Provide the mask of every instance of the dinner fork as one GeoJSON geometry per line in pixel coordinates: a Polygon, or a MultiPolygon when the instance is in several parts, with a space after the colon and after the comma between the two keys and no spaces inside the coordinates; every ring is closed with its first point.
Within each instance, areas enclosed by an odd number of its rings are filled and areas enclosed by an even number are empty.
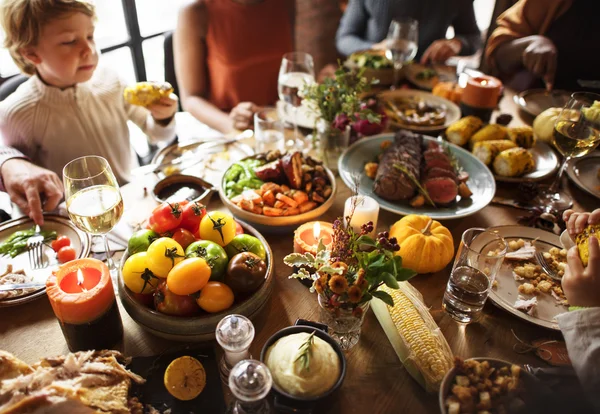
{"type": "Polygon", "coordinates": [[[550,277],[555,280],[561,281],[563,279],[557,273],[548,263],[541,252],[537,251],[536,250],[535,256],[538,262],[546,274],[550,277]]]}
{"type": "Polygon", "coordinates": [[[43,254],[44,237],[41,233],[40,225],[36,225],[34,234],[27,240],[27,247],[30,266],[33,270],[45,268],[47,264],[43,254]]]}

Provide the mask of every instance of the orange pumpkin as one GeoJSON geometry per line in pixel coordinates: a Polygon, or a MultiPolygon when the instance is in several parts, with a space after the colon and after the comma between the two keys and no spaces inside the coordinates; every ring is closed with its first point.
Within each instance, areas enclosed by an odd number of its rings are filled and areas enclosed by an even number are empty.
{"type": "Polygon", "coordinates": [[[400,246],[400,251],[396,253],[402,256],[403,267],[411,269],[420,274],[437,272],[445,268],[452,260],[454,256],[454,245],[452,236],[449,230],[438,222],[425,215],[407,215],[393,225],[390,230],[390,237],[396,237],[400,246]]]}

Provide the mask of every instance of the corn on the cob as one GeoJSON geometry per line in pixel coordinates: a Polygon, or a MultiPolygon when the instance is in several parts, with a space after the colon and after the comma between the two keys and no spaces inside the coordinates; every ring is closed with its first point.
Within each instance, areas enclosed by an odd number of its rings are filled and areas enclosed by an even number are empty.
{"type": "Polygon", "coordinates": [[[152,104],[163,97],[168,97],[173,92],[173,88],[169,82],[139,82],[124,89],[124,97],[127,102],[134,105],[147,106],[152,104]]]}
{"type": "Polygon", "coordinates": [[[476,143],[473,148],[473,154],[486,165],[490,165],[498,154],[504,150],[517,147],[517,144],[511,141],[507,140],[494,140],[492,141],[484,141],[476,143]]]}
{"type": "Polygon", "coordinates": [[[494,140],[503,140],[508,138],[507,134],[507,130],[504,126],[496,124],[488,124],[474,134],[469,140],[469,147],[472,149],[477,142],[489,141],[494,140]]]}
{"type": "Polygon", "coordinates": [[[532,171],[535,165],[533,158],[530,152],[523,148],[518,147],[501,151],[496,157],[493,162],[493,169],[497,175],[508,177],[516,177],[532,171]]]}
{"type": "Polygon", "coordinates": [[[380,288],[392,296],[394,303],[393,308],[378,300],[371,301],[374,312],[398,356],[412,377],[430,392],[436,391],[445,375],[453,366],[453,354],[446,340],[425,305],[419,292],[407,282],[399,282],[400,287],[396,290],[388,288],[384,286],[380,288]]]}
{"type": "Polygon", "coordinates": [[[468,116],[463,118],[451,125],[446,129],[446,135],[448,140],[453,143],[457,145],[462,146],[466,144],[469,140],[483,125],[483,121],[477,117],[473,116],[468,116]]]}
{"type": "Polygon", "coordinates": [[[510,140],[520,147],[528,149],[532,148],[535,144],[536,140],[533,134],[533,129],[529,126],[523,126],[521,127],[514,127],[508,129],[508,135],[510,140]]]}
{"type": "Polygon", "coordinates": [[[588,225],[581,233],[577,235],[576,240],[576,244],[578,248],[579,254],[583,265],[587,267],[589,260],[589,239],[591,235],[598,237],[600,237],[600,225],[588,225]]]}

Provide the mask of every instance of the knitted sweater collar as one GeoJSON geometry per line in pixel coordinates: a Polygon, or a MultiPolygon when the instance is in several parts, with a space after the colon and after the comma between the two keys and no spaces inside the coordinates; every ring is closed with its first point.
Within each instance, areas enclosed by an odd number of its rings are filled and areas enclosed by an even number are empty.
{"type": "Polygon", "coordinates": [[[53,104],[65,104],[80,101],[89,93],[89,81],[84,83],[77,84],[72,87],[62,89],[48,85],[42,81],[38,74],[32,76],[34,86],[43,101],[53,104]]]}

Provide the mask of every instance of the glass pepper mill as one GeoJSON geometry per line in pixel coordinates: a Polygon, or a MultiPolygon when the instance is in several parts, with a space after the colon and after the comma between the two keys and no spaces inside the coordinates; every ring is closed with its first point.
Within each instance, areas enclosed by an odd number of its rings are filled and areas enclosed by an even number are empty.
{"type": "Polygon", "coordinates": [[[272,377],[269,369],[264,363],[254,360],[242,360],[235,365],[232,369],[229,378],[229,387],[236,400],[233,403],[228,412],[232,414],[267,414],[271,413],[271,409],[268,400],[265,398],[271,390],[272,384],[272,377]]]}
{"type": "Polygon", "coordinates": [[[231,369],[240,361],[251,358],[249,348],[253,340],[255,333],[254,327],[251,321],[242,315],[233,314],[225,317],[220,321],[216,328],[216,340],[224,350],[224,354],[220,362],[219,366],[221,378],[224,383],[228,384],[231,369]]]}

